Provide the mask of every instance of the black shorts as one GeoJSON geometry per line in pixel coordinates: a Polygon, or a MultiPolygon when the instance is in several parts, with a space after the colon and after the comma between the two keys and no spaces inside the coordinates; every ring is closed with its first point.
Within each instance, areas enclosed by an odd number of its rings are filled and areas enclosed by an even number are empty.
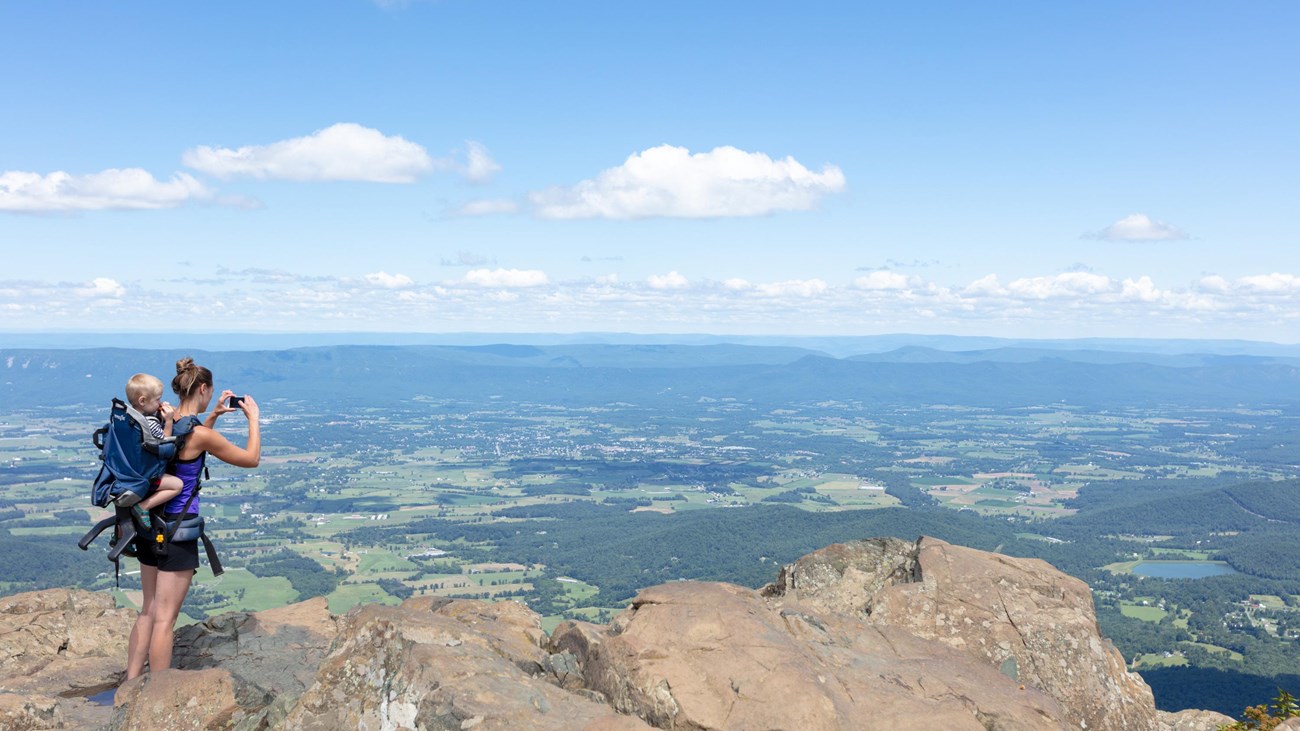
{"type": "Polygon", "coordinates": [[[160,555],[154,550],[154,546],[143,536],[137,538],[136,544],[138,552],[137,559],[141,565],[155,567],[161,571],[179,572],[184,571],[196,571],[199,565],[199,540],[179,541],[168,542],[165,555],[160,555]]]}

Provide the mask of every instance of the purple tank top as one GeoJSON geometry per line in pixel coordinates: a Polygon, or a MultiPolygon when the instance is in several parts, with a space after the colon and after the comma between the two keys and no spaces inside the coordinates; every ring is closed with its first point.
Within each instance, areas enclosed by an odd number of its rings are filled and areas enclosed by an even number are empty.
{"type": "MultiPolygon", "coordinates": [[[[186,505],[198,484],[200,475],[203,469],[206,452],[193,459],[188,461],[175,460],[172,464],[169,471],[179,477],[182,481],[183,485],[179,494],[165,505],[164,511],[168,513],[177,513],[186,509],[186,505]]],[[[199,513],[200,498],[196,495],[186,512],[193,513],[199,513]]]]}

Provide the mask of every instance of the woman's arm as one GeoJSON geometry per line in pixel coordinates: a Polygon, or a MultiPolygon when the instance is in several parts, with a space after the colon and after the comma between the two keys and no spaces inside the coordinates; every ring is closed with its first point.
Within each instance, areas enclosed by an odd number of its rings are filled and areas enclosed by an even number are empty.
{"type": "Polygon", "coordinates": [[[260,464],[261,448],[259,412],[256,402],[250,397],[245,397],[241,407],[248,419],[248,439],[246,445],[242,448],[232,443],[218,432],[209,428],[195,432],[196,440],[190,442],[202,451],[206,451],[213,456],[231,465],[246,468],[256,467],[260,464]]]}

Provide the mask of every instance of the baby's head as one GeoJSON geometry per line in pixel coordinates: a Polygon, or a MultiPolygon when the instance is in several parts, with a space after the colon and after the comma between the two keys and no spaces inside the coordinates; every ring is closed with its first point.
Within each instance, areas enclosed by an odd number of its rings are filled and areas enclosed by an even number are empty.
{"type": "Polygon", "coordinates": [[[128,380],[125,390],[128,402],[143,414],[151,415],[157,413],[161,407],[161,400],[164,386],[161,380],[151,375],[143,373],[137,373],[128,380]]]}

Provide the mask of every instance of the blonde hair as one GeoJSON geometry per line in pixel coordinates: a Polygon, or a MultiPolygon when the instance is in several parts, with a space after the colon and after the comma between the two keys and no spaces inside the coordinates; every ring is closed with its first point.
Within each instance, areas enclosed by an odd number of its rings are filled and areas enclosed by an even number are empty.
{"type": "Polygon", "coordinates": [[[211,371],[205,367],[197,365],[192,358],[187,357],[177,361],[176,366],[176,375],[172,381],[172,391],[182,400],[189,398],[200,386],[205,385],[211,387],[213,383],[211,371]]]}
{"type": "Polygon", "coordinates": [[[137,373],[130,378],[126,384],[125,393],[130,404],[137,407],[142,399],[150,397],[161,397],[164,385],[162,381],[156,377],[145,373],[137,373]]]}

